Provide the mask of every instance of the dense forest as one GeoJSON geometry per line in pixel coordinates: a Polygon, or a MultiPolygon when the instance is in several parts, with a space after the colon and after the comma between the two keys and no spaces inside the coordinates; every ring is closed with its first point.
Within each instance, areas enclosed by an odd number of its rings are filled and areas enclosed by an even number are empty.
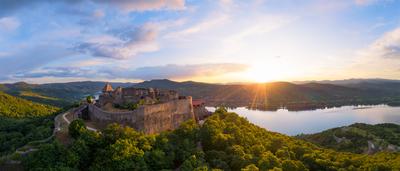
{"type": "Polygon", "coordinates": [[[319,170],[400,170],[400,153],[379,152],[373,155],[358,154],[336,151],[319,147],[311,143],[292,137],[268,131],[253,124],[234,113],[228,113],[224,108],[220,108],[200,126],[192,121],[182,124],[179,129],[155,135],[145,135],[128,127],[112,124],[100,132],[88,131],[81,120],[74,121],[69,128],[69,132],[74,141],[66,147],[56,141],[50,144],[42,145],[39,151],[29,154],[23,161],[24,167],[29,170],[43,169],[84,170],[170,170],[178,169],[183,170],[282,170],[286,171],[319,170]]]}
{"type": "Polygon", "coordinates": [[[343,127],[330,129],[319,133],[297,136],[300,138],[309,141],[327,148],[335,149],[335,150],[351,152],[356,153],[374,153],[380,151],[400,151],[400,125],[392,124],[389,123],[372,125],[361,123],[356,123],[351,125],[343,127]]]}
{"type": "Polygon", "coordinates": [[[46,105],[36,103],[0,92],[0,156],[14,152],[18,148],[24,145],[29,142],[46,138],[50,136],[53,130],[54,124],[53,120],[54,114],[58,112],[59,108],[54,107],[46,105]]]}
{"type": "Polygon", "coordinates": [[[44,139],[48,137],[52,134],[54,125],[53,117],[49,116],[45,117],[17,119],[4,117],[0,116],[0,156],[2,156],[14,152],[18,148],[23,146],[29,142],[33,141],[38,140],[44,139]]]}

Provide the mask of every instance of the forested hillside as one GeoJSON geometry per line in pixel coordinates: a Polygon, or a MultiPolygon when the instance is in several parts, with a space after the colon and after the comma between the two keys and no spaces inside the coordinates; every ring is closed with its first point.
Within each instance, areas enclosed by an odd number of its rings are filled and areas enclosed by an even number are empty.
{"type": "Polygon", "coordinates": [[[356,123],[348,126],[337,128],[330,129],[319,133],[306,135],[301,135],[297,137],[314,143],[320,145],[320,146],[337,150],[358,153],[374,153],[380,151],[400,151],[400,125],[385,123],[387,124],[382,124],[372,125],[360,123],[356,123]]]}
{"type": "MultiPolygon", "coordinates": [[[[29,84],[24,82],[20,82],[12,84],[0,84],[0,91],[3,91],[14,96],[20,97],[28,100],[40,103],[52,105],[52,106],[63,107],[71,105],[75,102],[81,100],[88,95],[93,95],[101,91],[106,82],[99,82],[85,81],[83,82],[58,83],[40,84],[29,84]]],[[[124,87],[129,86],[134,84],[131,83],[112,83],[113,86],[120,86],[124,87]]]]}
{"type": "Polygon", "coordinates": [[[282,107],[285,107],[290,110],[304,110],[337,106],[348,105],[373,104],[380,104],[384,103],[395,104],[400,101],[400,91],[390,91],[395,87],[400,88],[400,83],[384,82],[379,82],[380,89],[376,89],[375,83],[363,82],[360,86],[350,85],[340,85],[316,83],[295,84],[287,82],[260,83],[228,85],[200,83],[196,82],[176,82],[168,80],[153,80],[136,84],[133,86],[146,88],[151,87],[166,89],[172,89],[177,91],[184,95],[190,95],[196,98],[200,98],[205,99],[208,105],[218,106],[222,105],[231,107],[246,106],[253,108],[269,110],[275,110],[282,107]],[[386,84],[392,85],[386,88],[386,84]]]}
{"type": "Polygon", "coordinates": [[[87,131],[82,121],[76,120],[70,126],[70,134],[75,139],[72,144],[66,147],[57,142],[42,146],[40,150],[31,154],[23,160],[24,167],[30,170],[41,169],[49,170],[54,169],[103,170],[172,170],[176,169],[183,170],[209,170],[213,169],[228,170],[279,170],[288,171],[323,170],[400,170],[400,154],[383,152],[372,155],[366,155],[347,153],[321,148],[305,141],[277,133],[271,132],[250,123],[245,119],[234,113],[228,113],[225,109],[220,108],[200,126],[192,122],[184,123],[179,129],[157,135],[146,135],[137,132],[130,128],[114,124],[110,125],[100,133],[87,131]]]}
{"type": "Polygon", "coordinates": [[[31,117],[32,118],[34,117],[47,116],[52,114],[58,110],[58,108],[52,106],[36,103],[23,99],[12,96],[2,92],[0,92],[0,116],[16,118],[27,118],[31,117]]]}
{"type": "Polygon", "coordinates": [[[53,120],[54,114],[59,111],[59,108],[54,107],[47,105],[36,103],[0,92],[0,156],[13,152],[19,147],[20,147],[31,141],[43,139],[48,137],[51,135],[53,128],[53,120]]]}

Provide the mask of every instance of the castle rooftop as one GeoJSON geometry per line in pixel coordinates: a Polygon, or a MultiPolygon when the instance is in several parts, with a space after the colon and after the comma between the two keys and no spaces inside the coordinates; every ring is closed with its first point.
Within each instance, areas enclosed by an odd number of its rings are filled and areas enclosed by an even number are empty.
{"type": "Polygon", "coordinates": [[[107,83],[104,87],[102,91],[105,92],[109,92],[113,91],[113,89],[111,85],[112,84],[107,83]]]}

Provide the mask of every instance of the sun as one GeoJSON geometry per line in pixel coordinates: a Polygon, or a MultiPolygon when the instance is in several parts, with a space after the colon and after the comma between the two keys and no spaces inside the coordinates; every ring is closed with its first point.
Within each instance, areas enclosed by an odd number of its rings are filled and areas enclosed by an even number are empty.
{"type": "Polygon", "coordinates": [[[244,74],[246,80],[253,82],[261,83],[268,82],[272,81],[276,79],[276,72],[274,72],[271,68],[266,66],[261,66],[257,65],[249,68],[244,74]]]}

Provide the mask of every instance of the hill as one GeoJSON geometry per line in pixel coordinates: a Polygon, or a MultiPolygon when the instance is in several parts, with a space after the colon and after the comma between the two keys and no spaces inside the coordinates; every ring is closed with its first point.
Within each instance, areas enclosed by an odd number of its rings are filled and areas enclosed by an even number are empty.
{"type": "MultiPolygon", "coordinates": [[[[75,102],[80,100],[89,95],[93,95],[98,93],[104,86],[105,82],[99,82],[85,81],[83,82],[55,83],[43,84],[29,84],[24,82],[20,82],[12,84],[0,84],[0,90],[12,95],[36,102],[61,107],[69,106],[75,102]]],[[[124,87],[133,85],[133,83],[112,83],[113,86],[120,86],[124,87]]]]}
{"type": "Polygon", "coordinates": [[[22,160],[25,168],[41,170],[160,170],[180,170],[184,171],[199,170],[210,170],[214,169],[235,171],[244,170],[272,170],[295,171],[318,170],[400,170],[400,154],[383,152],[372,155],[364,155],[351,153],[339,152],[333,150],[322,148],[308,142],[277,133],[271,132],[250,123],[245,119],[234,113],[227,113],[225,109],[220,108],[200,126],[191,121],[183,124],[176,130],[155,135],[145,135],[135,131],[131,128],[114,124],[110,125],[99,134],[85,129],[83,122],[74,121],[69,129],[75,139],[73,143],[66,147],[56,142],[41,147],[39,151],[33,153],[22,160]]]}
{"type": "Polygon", "coordinates": [[[15,118],[21,118],[34,117],[47,116],[52,114],[58,110],[57,108],[52,106],[36,103],[23,99],[12,96],[2,92],[0,92],[0,116],[15,118]]]}
{"type": "Polygon", "coordinates": [[[400,83],[400,80],[382,79],[378,78],[364,79],[354,79],[354,78],[352,79],[335,80],[331,80],[313,81],[295,81],[294,83],[298,84],[313,83],[331,84],[338,85],[344,85],[344,86],[353,84],[368,83],[389,83],[387,82],[394,83],[400,83]]]}
{"type": "Polygon", "coordinates": [[[51,134],[54,126],[53,119],[55,113],[59,111],[59,108],[47,105],[37,103],[9,95],[0,91],[0,156],[8,154],[15,151],[18,148],[32,141],[39,140],[49,137],[51,134]]]}
{"type": "Polygon", "coordinates": [[[354,85],[346,85],[348,86],[329,84],[316,83],[296,84],[285,82],[278,82],[254,84],[244,84],[232,85],[212,84],[193,82],[176,82],[168,80],[153,80],[140,83],[133,85],[136,87],[141,87],[145,88],[152,87],[164,89],[172,89],[177,91],[183,95],[190,95],[196,98],[200,98],[205,99],[208,104],[214,106],[224,105],[229,107],[248,106],[252,108],[271,110],[275,110],[281,107],[285,107],[291,110],[299,110],[321,108],[346,105],[373,104],[389,103],[394,104],[400,101],[400,92],[394,89],[400,89],[400,84],[389,82],[381,82],[379,86],[372,86],[376,83],[363,83],[358,86],[354,85]]]}
{"type": "Polygon", "coordinates": [[[319,133],[306,135],[301,135],[297,137],[311,142],[319,145],[323,147],[334,149],[340,151],[344,151],[358,153],[369,153],[367,154],[375,153],[381,151],[400,151],[400,125],[392,124],[382,124],[372,125],[360,123],[356,123],[348,126],[337,128],[330,129],[319,133]]]}
{"type": "MultiPolygon", "coordinates": [[[[290,110],[303,110],[348,105],[360,105],[379,104],[400,105],[400,82],[393,80],[357,80],[327,83],[319,82],[311,82],[300,84],[285,82],[259,83],[247,84],[213,84],[189,81],[183,82],[178,82],[165,79],[161,80],[156,80],[146,81],[139,83],[111,83],[113,87],[121,86],[126,87],[130,86],[146,88],[152,87],[155,88],[177,90],[181,95],[192,96],[206,100],[207,105],[214,106],[218,106],[222,105],[232,107],[246,106],[264,110],[275,110],[282,107],[285,107],[290,110]]],[[[37,102],[54,105],[59,107],[66,106],[89,95],[94,95],[100,92],[106,82],[96,82],[86,81],[84,82],[56,83],[44,84],[28,84],[23,82],[11,84],[4,84],[0,85],[1,90],[13,95],[37,102]]]]}

